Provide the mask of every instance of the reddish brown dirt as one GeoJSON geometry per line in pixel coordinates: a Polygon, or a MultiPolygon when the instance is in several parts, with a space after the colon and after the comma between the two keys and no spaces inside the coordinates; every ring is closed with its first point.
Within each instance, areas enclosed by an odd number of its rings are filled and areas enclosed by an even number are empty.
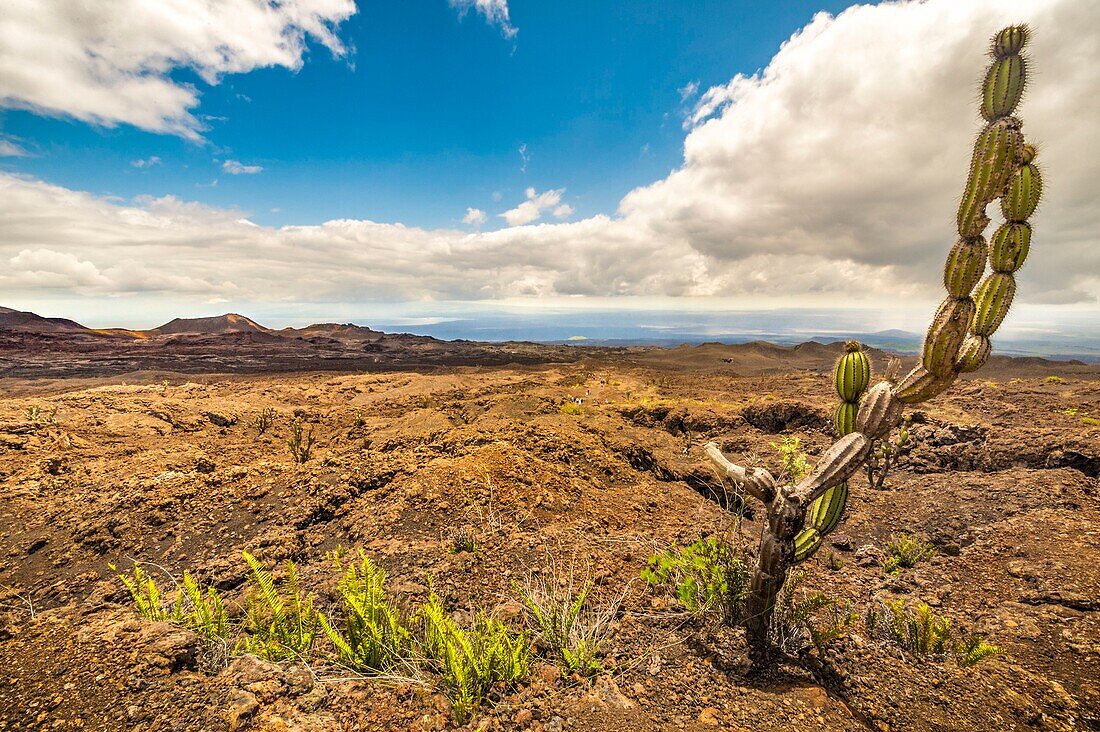
{"type": "MultiPolygon", "coordinates": [[[[708,439],[717,439],[732,459],[777,467],[771,443],[786,433],[802,436],[812,456],[827,447],[833,398],[829,375],[806,370],[759,376],[731,376],[733,367],[682,363],[674,368],[667,362],[644,365],[607,360],[566,365],[348,374],[172,378],[166,389],[158,375],[99,381],[5,382],[11,395],[0,400],[0,730],[226,730],[232,725],[255,730],[439,729],[452,726],[447,703],[429,687],[329,679],[324,670],[238,659],[227,669],[209,674],[193,634],[137,618],[107,564],[152,561],[177,574],[186,568],[239,602],[243,549],[270,563],[293,557],[323,608],[333,604],[335,578],[323,555],[337,546],[364,548],[389,571],[391,590],[412,601],[423,599],[429,582],[462,618],[485,606],[518,623],[511,581],[553,561],[591,573],[604,596],[626,596],[603,662],[608,671],[592,685],[564,681],[547,665],[472,719],[470,729],[681,730],[1060,730],[1100,728],[1100,505],[1097,489],[1100,398],[1097,376],[1067,368],[1062,381],[1006,365],[980,379],[964,382],[926,408],[909,455],[881,492],[858,481],[834,543],[810,562],[809,585],[863,608],[876,596],[921,599],[1002,647],[1004,653],[972,669],[915,659],[867,641],[860,625],[820,663],[786,663],[762,677],[747,676],[743,633],[688,617],[637,579],[652,550],[737,526],[737,518],[703,495],[719,487],[699,448],[708,439]],[[890,577],[873,558],[898,531],[926,537],[940,549],[932,560],[890,577]],[[311,461],[297,466],[284,443],[295,412],[312,426],[319,442],[311,461]],[[449,536],[463,526],[475,533],[477,552],[453,554],[449,536]],[[274,430],[259,437],[252,421],[268,406],[278,412],[274,430]],[[562,414],[558,406],[571,396],[585,399],[582,415],[562,414]],[[825,566],[830,551],[843,560],[839,571],[825,566]]],[[[747,519],[739,526],[751,548],[759,525],[747,519]]]]}

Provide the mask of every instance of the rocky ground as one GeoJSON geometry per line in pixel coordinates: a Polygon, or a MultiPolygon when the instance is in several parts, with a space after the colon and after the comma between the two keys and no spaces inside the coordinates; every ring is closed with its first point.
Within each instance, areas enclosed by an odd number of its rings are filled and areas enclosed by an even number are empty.
{"type": "Polygon", "coordinates": [[[343,374],[202,376],[160,373],[47,381],[4,380],[0,418],[0,730],[295,730],[446,729],[454,726],[448,702],[429,684],[358,680],[327,665],[272,664],[247,655],[218,664],[189,630],[141,619],[107,565],[148,561],[178,576],[185,569],[220,588],[232,607],[241,600],[244,549],[271,565],[291,557],[324,610],[335,602],[335,575],[324,554],[339,547],[364,549],[388,571],[392,593],[419,602],[431,584],[460,618],[486,607],[511,624],[522,621],[510,580],[580,574],[593,577],[601,601],[623,599],[602,659],[605,670],[593,683],[567,678],[543,659],[517,689],[501,692],[466,725],[472,729],[593,730],[1100,730],[1100,425],[1100,373],[1083,368],[1001,366],[933,401],[918,417],[908,452],[882,491],[855,481],[846,516],[830,544],[811,561],[807,585],[863,610],[874,598],[917,598],[1002,647],[1002,653],[973,668],[915,658],[871,641],[859,623],[820,660],[815,652],[758,677],[747,674],[743,633],[684,613],[676,601],[646,586],[638,576],[653,551],[715,532],[742,537],[751,552],[760,525],[710,500],[722,490],[700,447],[715,438],[733,460],[779,467],[772,441],[799,434],[812,458],[828,445],[834,397],[825,354],[807,366],[788,363],[763,376],[691,351],[644,361],[605,357],[568,363],[343,374]],[[890,537],[903,531],[936,544],[934,558],[892,576],[880,566],[890,537]],[[318,442],[308,463],[295,464],[285,443],[294,416],[313,429],[318,442]],[[453,552],[454,535],[463,529],[475,536],[476,552],[453,552]],[[276,412],[273,428],[261,436],[253,423],[264,408],[276,412]],[[562,413],[561,405],[582,398],[580,414],[562,413]]]}

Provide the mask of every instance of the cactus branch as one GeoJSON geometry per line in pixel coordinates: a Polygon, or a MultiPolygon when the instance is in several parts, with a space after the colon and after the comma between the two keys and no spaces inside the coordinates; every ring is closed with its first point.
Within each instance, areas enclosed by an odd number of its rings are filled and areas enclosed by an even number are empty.
{"type": "Polygon", "coordinates": [[[841,520],[849,490],[848,479],[874,459],[874,452],[901,424],[903,407],[927,401],[948,389],[961,374],[979,370],[992,351],[990,337],[1005,319],[1016,291],[1015,272],[1022,266],[1030,248],[1032,229],[1028,221],[1042,197],[1042,177],[1034,162],[1036,149],[1024,140],[1020,120],[1012,116],[1027,84],[1028,63],[1021,53],[1031,34],[1026,26],[1011,26],[995,34],[989,47],[992,60],[984,76],[979,111],[986,124],[977,137],[966,182],[957,213],[957,240],[945,263],[943,282],[947,295],[935,313],[925,337],[920,363],[895,385],[885,381],[870,386],[870,364],[857,343],[849,342],[834,371],[834,382],[841,401],[834,418],[839,439],[825,451],[812,471],[796,484],[779,486],[767,470],[737,466],[724,457],[715,443],[707,443],[705,452],[726,478],[766,504],[767,516],[761,535],[756,568],[745,603],[746,630],[752,664],[758,669],[774,655],[769,632],[776,600],[791,567],[809,558],[841,520]],[[998,198],[1005,221],[988,245],[983,235],[989,223],[986,208],[998,198]],[[987,262],[992,271],[983,279],[987,262]]]}

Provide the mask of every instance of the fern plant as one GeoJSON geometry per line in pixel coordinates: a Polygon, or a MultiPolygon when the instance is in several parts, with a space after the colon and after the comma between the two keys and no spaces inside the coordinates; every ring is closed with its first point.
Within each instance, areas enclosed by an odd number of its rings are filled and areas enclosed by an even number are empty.
{"type": "Polygon", "coordinates": [[[618,607],[618,603],[600,607],[590,597],[593,585],[591,579],[585,580],[578,591],[574,592],[572,577],[561,588],[555,580],[537,580],[533,575],[524,586],[513,580],[512,587],[519,597],[525,609],[527,618],[544,644],[556,658],[566,675],[578,674],[589,680],[602,670],[600,656],[618,607]]]}
{"type": "Polygon", "coordinates": [[[189,607],[182,610],[182,623],[200,635],[210,639],[225,639],[230,635],[231,629],[228,615],[222,599],[216,589],[210,586],[204,588],[194,579],[190,573],[185,571],[182,580],[182,597],[186,596],[189,607]]]}
{"type": "Polygon", "coordinates": [[[819,656],[823,656],[831,643],[847,634],[859,616],[848,605],[830,597],[821,592],[801,590],[801,586],[809,573],[805,569],[791,573],[780,595],[775,613],[772,643],[788,652],[800,652],[812,645],[817,651],[819,656]]]}
{"type": "Polygon", "coordinates": [[[120,572],[115,564],[111,563],[109,567],[117,576],[129,592],[137,611],[143,618],[156,622],[166,621],[179,622],[183,618],[182,595],[177,595],[176,602],[169,602],[155,580],[145,572],[139,564],[135,564],[130,574],[120,572]]]}
{"type": "MultiPolygon", "coordinates": [[[[388,601],[385,588],[386,572],[374,563],[361,549],[358,554],[359,564],[349,564],[337,587],[343,602],[343,622],[338,624],[322,615],[318,616],[319,623],[336,649],[340,661],[351,668],[370,673],[383,672],[399,664],[407,657],[412,638],[399,610],[388,601]]],[[[336,559],[337,568],[342,568],[342,562],[336,559]]]]}
{"type": "Polygon", "coordinates": [[[278,584],[273,577],[253,555],[242,551],[242,555],[249,567],[249,587],[245,606],[244,627],[247,632],[237,644],[236,652],[253,654],[269,660],[285,660],[298,658],[311,651],[320,626],[319,614],[314,608],[313,594],[303,592],[299,585],[297,569],[293,561],[287,560],[285,567],[285,578],[278,584]]]}
{"type": "Polygon", "coordinates": [[[419,633],[418,644],[426,663],[441,677],[443,689],[451,702],[455,720],[461,725],[483,703],[494,686],[509,688],[526,676],[529,670],[530,652],[530,638],[527,633],[514,633],[500,622],[482,613],[478,613],[474,626],[468,630],[463,629],[443,607],[434,590],[419,611],[419,633]]]}
{"type": "Polygon", "coordinates": [[[868,632],[872,639],[893,643],[917,657],[940,659],[952,656],[960,667],[971,667],[1000,652],[1000,648],[986,641],[983,636],[976,634],[957,635],[950,618],[935,613],[927,603],[919,603],[910,608],[902,598],[883,602],[868,609],[865,621],[868,632]]]}
{"type": "Polygon", "coordinates": [[[1001,648],[988,642],[981,636],[977,634],[968,634],[956,641],[953,648],[956,662],[960,667],[968,668],[978,664],[990,657],[1001,652],[1001,648]]]}

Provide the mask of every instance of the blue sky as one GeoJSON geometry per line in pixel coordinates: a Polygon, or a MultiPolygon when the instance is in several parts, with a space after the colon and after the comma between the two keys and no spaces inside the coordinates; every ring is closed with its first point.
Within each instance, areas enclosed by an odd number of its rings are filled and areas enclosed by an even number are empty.
{"type": "Polygon", "coordinates": [[[659,2],[513,1],[508,5],[517,34],[510,39],[474,11],[461,15],[444,0],[397,1],[358,0],[358,12],[338,28],[350,52],[340,59],[313,41],[302,69],[264,68],[206,84],[191,70],[175,70],[170,77],[200,89],[205,141],[199,143],[122,124],[112,128],[18,110],[4,112],[2,131],[21,140],[36,156],[7,160],[5,166],[70,188],[123,197],[172,195],[249,212],[254,222],[272,225],[320,223],[332,218],[360,218],[430,227],[459,226],[468,206],[495,213],[519,203],[526,188],[566,189],[564,197],[580,217],[614,210],[627,191],[665,175],[682,160],[684,103],[679,90],[693,83],[703,89],[766,66],[780,44],[821,10],[840,11],[847,2],[659,2]],[[226,159],[264,168],[258,175],[228,175],[220,167],[226,159]],[[160,163],[141,170],[130,163],[155,157],[160,163]],[[525,144],[528,158],[525,167],[519,149],[525,144]]]}
{"type": "Polygon", "coordinates": [[[696,315],[707,333],[729,312],[731,332],[750,332],[746,312],[807,313],[842,311],[852,328],[919,330],[942,297],[941,266],[954,240],[954,215],[980,121],[973,92],[988,63],[987,38],[1004,25],[1026,22],[1035,30],[1028,47],[1032,82],[1018,110],[1047,182],[1028,261],[1019,274],[1015,305],[1001,333],[1043,331],[1048,323],[1081,324],[1100,316],[1100,161],[1080,151],[1100,149],[1100,63],[1081,63],[1100,48],[1100,4],[1066,0],[906,0],[877,4],[782,2],[536,2],[532,0],[206,0],[127,4],[121,0],[28,0],[0,5],[0,304],[102,325],[154,326],[172,317],[242,312],[274,325],[338,319],[368,323],[430,322],[531,313],[663,312],[680,325],[696,315]]]}

